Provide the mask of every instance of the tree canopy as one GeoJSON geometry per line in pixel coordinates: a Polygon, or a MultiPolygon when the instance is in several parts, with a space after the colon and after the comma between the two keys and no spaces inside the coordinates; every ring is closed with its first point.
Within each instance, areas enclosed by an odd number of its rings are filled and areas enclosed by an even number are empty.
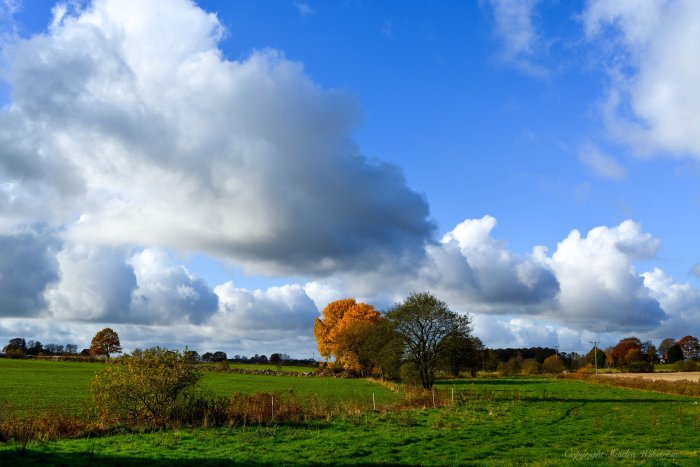
{"type": "Polygon", "coordinates": [[[121,353],[122,350],[118,334],[110,328],[104,328],[98,332],[93,338],[91,343],[90,350],[90,355],[105,355],[109,360],[109,356],[114,353],[121,353]]]}
{"type": "Polygon", "coordinates": [[[461,315],[449,309],[446,303],[438,299],[430,293],[425,292],[412,294],[403,302],[396,305],[388,311],[386,316],[397,334],[401,336],[405,346],[404,353],[408,360],[414,364],[424,388],[428,389],[432,387],[435,377],[435,372],[439,359],[451,340],[459,336],[469,337],[471,330],[471,318],[467,315],[461,315]]]}
{"type": "Polygon", "coordinates": [[[359,360],[358,349],[363,336],[368,330],[370,326],[379,320],[380,314],[370,305],[363,303],[358,303],[353,299],[348,298],[332,302],[325,307],[322,312],[322,318],[315,318],[313,332],[317,342],[319,354],[326,359],[335,358],[337,363],[346,369],[362,371],[362,364],[359,360]]]}

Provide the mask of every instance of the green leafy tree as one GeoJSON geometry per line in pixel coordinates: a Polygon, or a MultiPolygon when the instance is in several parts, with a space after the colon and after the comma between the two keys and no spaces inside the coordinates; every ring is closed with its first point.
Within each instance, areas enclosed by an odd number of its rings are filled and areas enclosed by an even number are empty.
{"type": "Polygon", "coordinates": [[[668,352],[667,363],[673,363],[684,360],[682,348],[677,343],[669,348],[668,352]]]}
{"type": "Polygon", "coordinates": [[[432,294],[426,292],[411,294],[404,302],[396,305],[385,315],[404,343],[404,354],[409,362],[414,364],[423,387],[429,390],[433,385],[438,362],[447,345],[448,341],[456,336],[469,336],[471,331],[471,321],[469,315],[461,315],[449,309],[446,303],[438,299],[432,294]]]}
{"type": "Polygon", "coordinates": [[[596,367],[596,358],[597,360],[597,368],[599,369],[604,368],[605,364],[605,351],[602,349],[593,347],[586,355],[586,362],[591,364],[594,367],[596,367]]]}
{"type": "Polygon", "coordinates": [[[90,355],[98,356],[102,355],[107,357],[107,360],[109,360],[110,355],[116,353],[122,353],[122,348],[118,334],[110,328],[104,328],[97,333],[92,339],[90,349],[90,355]]]}
{"type": "Polygon", "coordinates": [[[668,353],[670,349],[676,342],[675,338],[666,338],[661,341],[661,342],[658,347],[658,351],[660,352],[662,358],[663,358],[668,361],[668,353]]]}

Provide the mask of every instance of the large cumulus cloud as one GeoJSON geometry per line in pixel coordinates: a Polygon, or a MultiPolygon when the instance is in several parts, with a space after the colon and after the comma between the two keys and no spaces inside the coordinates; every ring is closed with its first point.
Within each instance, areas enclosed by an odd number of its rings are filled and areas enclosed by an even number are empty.
{"type": "Polygon", "coordinates": [[[25,222],[40,220],[66,225],[66,236],[76,242],[121,245],[161,246],[222,256],[258,272],[313,274],[353,268],[369,268],[392,257],[406,257],[419,251],[432,232],[426,200],[408,188],[399,168],[362,156],[350,137],[360,113],[356,102],[343,92],[324,90],[309,78],[301,65],[274,51],[260,51],[241,61],[225,60],[217,46],[224,30],[216,17],[183,0],[142,2],[97,0],[84,11],[68,13],[64,7],[55,9],[54,23],[47,33],[16,42],[5,48],[12,94],[10,107],[0,113],[0,175],[5,219],[13,212],[25,212],[25,222]]]}
{"type": "Polygon", "coordinates": [[[609,127],[616,136],[632,145],[641,152],[659,151],[700,158],[700,133],[697,126],[697,116],[700,111],[700,63],[697,59],[700,40],[700,11],[694,1],[681,0],[660,2],[643,2],[590,0],[582,16],[587,38],[601,44],[610,74],[610,88],[604,108],[609,127]]]}

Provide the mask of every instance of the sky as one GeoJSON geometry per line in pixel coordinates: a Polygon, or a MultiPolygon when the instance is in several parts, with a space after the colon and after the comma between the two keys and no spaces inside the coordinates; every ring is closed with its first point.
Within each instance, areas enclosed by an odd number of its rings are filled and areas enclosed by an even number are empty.
{"type": "Polygon", "coordinates": [[[350,296],[385,310],[414,292],[430,291],[456,311],[472,315],[475,333],[490,347],[558,346],[561,351],[586,352],[595,340],[604,348],[631,334],[658,343],[662,338],[700,335],[700,247],[700,11],[692,1],[624,1],[486,0],[469,2],[277,1],[99,0],[71,2],[0,0],[0,343],[15,337],[86,347],[95,332],[108,325],[119,333],[124,348],[160,346],[247,355],[280,352],[305,359],[316,355],[312,323],[330,301],[350,296]]]}

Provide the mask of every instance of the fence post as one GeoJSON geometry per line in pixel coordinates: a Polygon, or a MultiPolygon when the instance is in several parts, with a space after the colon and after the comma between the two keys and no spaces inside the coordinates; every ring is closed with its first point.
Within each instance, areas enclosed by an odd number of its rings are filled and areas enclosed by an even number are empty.
{"type": "Polygon", "coordinates": [[[275,396],[271,395],[271,419],[274,419],[274,397],[275,396]]]}
{"type": "Polygon", "coordinates": [[[435,396],[435,392],[434,388],[431,388],[432,398],[433,403],[433,407],[436,408],[435,396]]]}
{"type": "Polygon", "coordinates": [[[376,394],[372,393],[372,400],[373,406],[373,410],[376,411],[376,406],[375,395],[376,394]]]}

